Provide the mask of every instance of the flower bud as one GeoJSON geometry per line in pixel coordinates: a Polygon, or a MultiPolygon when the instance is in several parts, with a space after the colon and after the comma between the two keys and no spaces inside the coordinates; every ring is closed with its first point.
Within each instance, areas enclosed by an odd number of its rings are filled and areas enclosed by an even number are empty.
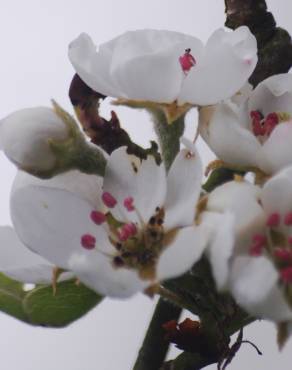
{"type": "Polygon", "coordinates": [[[35,169],[47,171],[55,166],[56,158],[50,147],[49,140],[53,140],[62,141],[67,139],[69,135],[68,129],[62,120],[53,109],[45,107],[38,107],[19,110],[11,114],[2,120],[0,124],[0,144],[1,148],[9,159],[22,169],[35,169]]]}
{"type": "Polygon", "coordinates": [[[87,142],[76,121],[56,103],[53,102],[54,109],[43,107],[29,108],[17,111],[11,114],[0,122],[0,147],[11,161],[16,164],[18,168],[31,174],[43,178],[49,178],[59,173],[65,172],[72,169],[78,169],[82,172],[103,175],[105,164],[105,159],[102,153],[98,149],[87,142]]]}

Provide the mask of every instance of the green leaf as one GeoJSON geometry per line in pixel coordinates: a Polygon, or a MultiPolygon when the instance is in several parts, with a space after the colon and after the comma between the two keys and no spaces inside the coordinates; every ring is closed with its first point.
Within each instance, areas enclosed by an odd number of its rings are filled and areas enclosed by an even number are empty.
{"type": "Polygon", "coordinates": [[[84,315],[99,303],[104,298],[81,284],[77,285],[74,281],[65,281],[57,284],[57,290],[54,296],[52,286],[40,286],[27,293],[23,300],[23,307],[32,324],[50,327],[63,327],[73,322],[84,315]]]}
{"type": "Polygon", "coordinates": [[[26,314],[23,308],[22,301],[25,295],[22,284],[11,279],[0,273],[0,311],[4,312],[22,321],[29,322],[29,319],[26,314]]]}

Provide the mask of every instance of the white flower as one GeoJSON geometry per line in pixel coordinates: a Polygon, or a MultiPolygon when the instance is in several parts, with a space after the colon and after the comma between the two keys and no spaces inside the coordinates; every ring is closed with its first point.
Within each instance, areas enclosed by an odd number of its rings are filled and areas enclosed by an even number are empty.
{"type": "Polygon", "coordinates": [[[19,110],[9,115],[0,122],[0,146],[8,158],[20,168],[39,169],[46,171],[49,170],[55,166],[56,158],[55,154],[53,153],[49,144],[49,139],[60,141],[66,140],[69,135],[68,129],[60,117],[56,114],[54,110],[46,107],[37,107],[19,110]]]}
{"type": "Polygon", "coordinates": [[[119,148],[111,154],[107,165],[102,191],[95,176],[82,175],[70,172],[49,181],[39,180],[24,173],[20,174],[14,186],[11,198],[11,213],[15,229],[21,241],[32,250],[52,263],[75,274],[81,281],[101,294],[117,297],[127,297],[161,280],[177,276],[187,271],[200,257],[207,242],[207,236],[202,225],[197,226],[194,221],[196,204],[200,193],[202,170],[201,161],[192,144],[187,143],[189,148],[181,150],[177,156],[167,176],[163,165],[157,165],[151,155],[142,162],[135,157],[128,155],[125,148],[119,148]]]}
{"type": "Polygon", "coordinates": [[[222,185],[214,191],[209,200],[207,208],[209,213],[216,212],[222,212],[221,216],[228,211],[233,215],[233,224],[229,224],[224,237],[219,238],[215,235],[213,241],[213,245],[210,255],[210,259],[218,288],[229,289],[239,305],[252,315],[278,322],[284,322],[292,320],[292,297],[291,293],[292,273],[292,167],[289,167],[268,181],[261,190],[256,186],[246,183],[232,182],[222,185]]]}
{"type": "Polygon", "coordinates": [[[109,96],[139,101],[148,101],[160,103],[170,103],[177,101],[179,105],[186,103],[194,105],[202,105],[215,104],[221,100],[231,96],[242,87],[253,71],[257,62],[257,51],[256,40],[247,27],[243,26],[231,32],[220,29],[214,32],[204,46],[201,41],[194,37],[176,32],[157,30],[144,30],[130,31],[100,46],[98,52],[90,37],[84,33],[71,43],[69,49],[69,58],[77,73],[86,84],[99,93],[109,96]]]}
{"type": "Polygon", "coordinates": [[[250,95],[248,99],[239,107],[231,102],[222,103],[214,107],[201,109],[200,126],[200,133],[210,147],[220,159],[229,164],[239,166],[249,166],[258,167],[265,172],[269,174],[274,173],[288,165],[292,165],[292,74],[281,74],[269,78],[260,83],[250,95]]]}

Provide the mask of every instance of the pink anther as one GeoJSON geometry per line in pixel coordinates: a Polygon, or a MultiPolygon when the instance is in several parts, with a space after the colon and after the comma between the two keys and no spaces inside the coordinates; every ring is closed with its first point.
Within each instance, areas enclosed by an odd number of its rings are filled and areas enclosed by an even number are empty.
{"type": "Polygon", "coordinates": [[[137,228],[135,224],[133,223],[127,223],[129,224],[125,224],[122,229],[126,231],[129,235],[130,236],[134,236],[137,232],[137,228]]]}
{"type": "Polygon", "coordinates": [[[278,258],[279,260],[284,261],[292,261],[292,251],[288,249],[279,247],[274,250],[274,256],[278,258]]]}
{"type": "Polygon", "coordinates": [[[292,212],[290,212],[286,214],[284,218],[284,224],[288,226],[291,226],[292,224],[292,212]]]}
{"type": "Polygon", "coordinates": [[[285,283],[290,284],[288,283],[292,283],[292,267],[290,266],[285,268],[284,268],[280,270],[280,274],[281,280],[285,283]]]}
{"type": "Polygon", "coordinates": [[[95,224],[100,225],[106,221],[106,217],[104,213],[97,211],[92,211],[90,215],[91,220],[95,223],[95,224]]]}
{"type": "Polygon", "coordinates": [[[278,213],[273,213],[269,215],[267,219],[266,224],[269,227],[275,227],[279,226],[280,220],[280,214],[278,213]]]}
{"type": "Polygon", "coordinates": [[[123,203],[125,208],[130,212],[135,210],[134,203],[133,205],[134,199],[132,197],[129,197],[125,198],[123,203]]]}
{"type": "Polygon", "coordinates": [[[266,117],[263,125],[265,130],[266,135],[270,135],[278,123],[279,123],[279,119],[277,114],[275,113],[271,113],[266,116],[268,117],[266,117]]]}
{"type": "Polygon", "coordinates": [[[109,208],[114,208],[117,203],[117,200],[108,192],[104,192],[102,195],[102,199],[104,204],[109,208]]]}
{"type": "Polygon", "coordinates": [[[253,257],[257,257],[262,255],[264,247],[264,245],[256,244],[252,245],[249,249],[249,255],[253,257]]]}
{"type": "Polygon", "coordinates": [[[261,125],[262,115],[257,111],[251,111],[250,114],[250,116],[252,120],[252,129],[255,136],[262,136],[265,134],[265,130],[262,124],[261,125]]]}
{"type": "Polygon", "coordinates": [[[95,237],[90,234],[83,234],[81,238],[81,245],[86,249],[91,250],[95,248],[96,241],[95,237]]]}

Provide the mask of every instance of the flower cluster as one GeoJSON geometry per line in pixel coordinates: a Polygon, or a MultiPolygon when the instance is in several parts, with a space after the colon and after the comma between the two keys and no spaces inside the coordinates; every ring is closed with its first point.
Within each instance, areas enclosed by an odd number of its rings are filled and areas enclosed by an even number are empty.
{"type": "MultiPolygon", "coordinates": [[[[181,148],[176,147],[170,168],[151,154],[138,158],[125,146],[118,147],[110,153],[102,153],[102,165],[96,173],[84,170],[81,163],[94,163],[96,152],[75,121],[55,106],[55,110],[39,107],[16,112],[1,121],[0,130],[2,150],[19,169],[11,194],[11,213],[14,229],[4,226],[0,230],[1,245],[9,245],[10,249],[1,248],[1,270],[7,275],[23,282],[49,283],[55,266],[62,270],[61,278],[75,277],[86,285],[100,294],[115,297],[128,297],[140,291],[153,290],[166,280],[186,273],[204,254],[209,259],[217,289],[229,291],[240,306],[253,315],[288,324],[292,318],[292,80],[290,73],[270,77],[254,88],[246,84],[257,63],[256,40],[247,27],[241,27],[232,32],[217,29],[204,46],[197,38],[176,32],[147,30],[128,32],[99,47],[98,52],[89,35],[82,34],[69,46],[69,58],[82,81],[96,92],[130,105],[134,102],[147,109],[161,108],[176,109],[181,113],[199,106],[199,133],[221,161],[221,165],[244,174],[208,193],[202,190],[203,166],[194,143],[185,138],[173,137],[172,141],[181,142],[181,148]],[[242,176],[251,171],[263,175],[253,181],[242,176]]],[[[165,125],[165,132],[172,127],[165,125]]]]}

